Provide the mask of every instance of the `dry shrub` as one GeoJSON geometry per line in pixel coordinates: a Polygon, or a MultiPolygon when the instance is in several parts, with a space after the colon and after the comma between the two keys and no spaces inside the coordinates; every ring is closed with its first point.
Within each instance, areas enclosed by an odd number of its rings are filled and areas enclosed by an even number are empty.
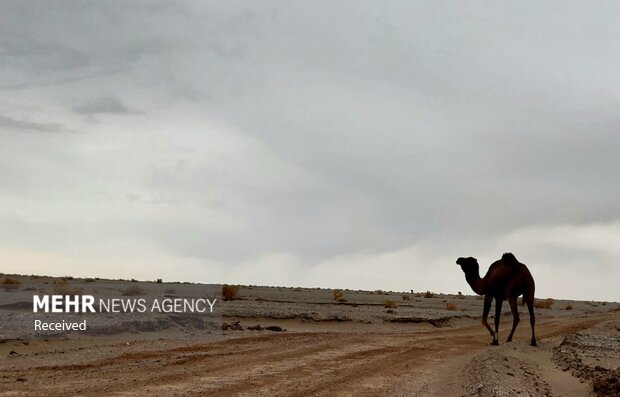
{"type": "Polygon", "coordinates": [[[521,297],[520,296],[517,300],[517,305],[519,305],[523,306],[524,304],[523,298],[521,297]]]}
{"type": "Polygon", "coordinates": [[[240,288],[239,286],[227,285],[223,285],[222,288],[222,296],[225,301],[234,300],[238,299],[239,290],[240,288]]]}
{"type": "Polygon", "coordinates": [[[430,291],[426,291],[424,294],[424,298],[432,298],[436,295],[434,293],[430,291]]]}
{"type": "Polygon", "coordinates": [[[69,281],[72,279],[66,277],[61,278],[61,279],[52,281],[54,285],[53,290],[53,295],[81,295],[84,289],[71,286],[69,281]]]}
{"type": "Polygon", "coordinates": [[[570,304],[568,304],[565,306],[565,310],[572,310],[573,308],[574,307],[570,304]]]}
{"type": "Polygon", "coordinates": [[[551,309],[554,303],[555,303],[554,299],[550,298],[545,299],[547,300],[541,301],[535,301],[535,307],[538,308],[551,309]]]}
{"type": "Polygon", "coordinates": [[[140,287],[136,285],[133,285],[126,288],[122,295],[125,296],[133,296],[144,295],[145,291],[140,287]]]}
{"type": "Polygon", "coordinates": [[[457,310],[457,308],[456,304],[452,303],[446,303],[446,310],[452,311],[457,310]]]}
{"type": "Polygon", "coordinates": [[[341,301],[339,300],[343,299],[343,292],[340,290],[333,290],[333,299],[337,301],[341,301]]]}
{"type": "Polygon", "coordinates": [[[9,277],[7,275],[1,285],[1,286],[5,291],[14,290],[20,289],[21,281],[15,278],[9,277]]]}
{"type": "Polygon", "coordinates": [[[402,300],[404,301],[408,301],[410,300],[410,296],[405,294],[402,295],[402,300]]]}
{"type": "Polygon", "coordinates": [[[383,303],[385,308],[393,309],[398,307],[398,305],[395,301],[391,300],[385,300],[383,303]]]}

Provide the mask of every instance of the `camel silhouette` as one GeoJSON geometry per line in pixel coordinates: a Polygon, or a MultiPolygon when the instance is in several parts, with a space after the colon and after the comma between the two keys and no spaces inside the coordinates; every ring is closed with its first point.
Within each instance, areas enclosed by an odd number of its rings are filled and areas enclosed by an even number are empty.
{"type": "Polygon", "coordinates": [[[455,262],[460,265],[465,275],[466,280],[476,294],[485,295],[483,312],[482,323],[488,330],[493,338],[492,345],[498,345],[498,335],[502,304],[504,300],[508,300],[513,318],[512,329],[507,339],[507,343],[511,341],[516,328],[520,320],[517,305],[517,298],[522,294],[524,303],[527,304],[532,332],[531,345],[536,347],[535,329],[534,296],[535,286],[534,279],[526,266],[518,261],[512,253],[504,253],[501,259],[491,264],[484,278],[480,278],[478,261],[472,257],[465,258],[461,257],[455,262]],[[493,298],[495,301],[495,331],[492,330],[487,321],[493,298]]]}

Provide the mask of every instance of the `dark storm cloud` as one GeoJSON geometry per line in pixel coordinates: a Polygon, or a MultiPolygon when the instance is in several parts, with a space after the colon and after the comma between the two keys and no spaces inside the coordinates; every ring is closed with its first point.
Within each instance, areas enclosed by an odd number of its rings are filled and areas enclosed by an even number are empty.
{"type": "MultiPolygon", "coordinates": [[[[256,4],[245,2],[165,2],[131,6],[121,2],[69,3],[3,3],[0,19],[0,97],[6,105],[0,123],[6,131],[62,128],[39,120],[52,120],[88,131],[83,137],[71,137],[51,150],[45,143],[20,151],[23,138],[4,135],[3,159],[25,183],[21,217],[35,224],[34,213],[52,224],[78,222],[77,215],[88,218],[99,234],[91,242],[83,232],[84,246],[94,246],[108,233],[111,239],[124,227],[123,240],[166,252],[174,258],[219,262],[225,278],[272,260],[302,275],[324,284],[331,268],[344,282],[359,262],[366,272],[392,261],[438,264],[477,250],[489,260],[514,246],[552,267],[590,254],[611,268],[615,256],[599,244],[579,245],[585,233],[594,233],[603,241],[615,241],[618,218],[619,174],[616,157],[620,147],[620,82],[619,5],[610,1],[587,6],[578,3],[396,2],[266,2],[256,4]],[[57,179],[56,185],[47,185],[33,163],[57,179]],[[542,248],[535,241],[551,241],[558,234],[565,239],[542,248]],[[33,192],[42,194],[44,201],[26,195],[33,192]],[[110,117],[133,114],[141,117],[110,117]]],[[[12,245],[27,244],[26,226],[22,237],[12,236],[12,245]]],[[[14,182],[8,204],[21,201],[14,182]]]]}

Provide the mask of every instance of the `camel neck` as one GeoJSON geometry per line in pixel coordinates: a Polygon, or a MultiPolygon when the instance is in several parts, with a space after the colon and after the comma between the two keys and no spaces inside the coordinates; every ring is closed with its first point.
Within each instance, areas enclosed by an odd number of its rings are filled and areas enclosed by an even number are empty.
{"type": "Polygon", "coordinates": [[[483,295],[485,293],[484,288],[484,279],[480,278],[479,274],[480,273],[476,272],[471,274],[466,274],[466,280],[471,287],[474,292],[479,295],[483,295]]]}

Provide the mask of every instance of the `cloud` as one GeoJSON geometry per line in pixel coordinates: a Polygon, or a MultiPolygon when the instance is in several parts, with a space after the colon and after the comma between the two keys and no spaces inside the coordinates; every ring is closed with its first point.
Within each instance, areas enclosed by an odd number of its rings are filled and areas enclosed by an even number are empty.
{"type": "MultiPolygon", "coordinates": [[[[55,132],[71,128],[84,134],[3,134],[0,149],[0,224],[6,244],[27,249],[58,252],[58,259],[83,249],[82,260],[107,254],[121,261],[125,242],[144,248],[125,255],[128,269],[144,272],[143,264],[153,251],[174,269],[187,265],[186,277],[211,271],[230,283],[260,277],[261,282],[361,286],[371,288],[465,289],[459,276],[452,273],[453,258],[469,253],[490,262],[504,251],[513,251],[547,272],[560,271],[570,293],[583,293],[569,286],[581,275],[578,262],[614,273],[609,246],[619,232],[610,226],[617,218],[619,136],[617,132],[620,52],[614,2],[596,7],[473,3],[448,7],[438,3],[300,3],[286,5],[269,1],[254,4],[167,2],[133,5],[56,3],[51,7],[33,7],[17,1],[6,5],[0,18],[1,76],[8,82],[0,92],[4,108],[0,126],[4,131],[55,132]],[[107,117],[136,114],[141,117],[107,117]]],[[[591,276],[590,296],[610,296],[606,282],[591,276]]],[[[540,292],[560,296],[562,291],[549,289],[543,276],[540,292]]],[[[101,273],[119,270],[97,261],[101,273]]]]}
{"type": "Polygon", "coordinates": [[[100,97],[93,100],[73,107],[73,111],[79,114],[87,115],[104,114],[139,114],[141,112],[128,107],[117,98],[108,96],[106,97],[100,97]]]}
{"type": "Polygon", "coordinates": [[[63,85],[90,80],[98,78],[103,78],[108,76],[112,76],[120,72],[119,70],[111,70],[111,71],[88,73],[84,75],[65,77],[53,77],[45,79],[28,79],[28,81],[2,85],[0,85],[0,91],[12,91],[25,90],[34,88],[57,87],[63,85]]]}
{"type": "MultiPolygon", "coordinates": [[[[44,250],[30,250],[8,246],[0,247],[0,260],[6,264],[5,272],[36,273],[55,275],[101,276],[100,269],[107,269],[109,277],[178,280],[212,283],[234,282],[249,285],[265,285],[345,288],[370,290],[423,291],[472,293],[460,269],[455,262],[457,257],[473,255],[479,259],[482,277],[489,265],[510,249],[520,261],[527,265],[535,278],[537,298],[617,300],[616,286],[617,266],[620,256],[615,250],[620,233],[620,221],[602,224],[577,225],[548,225],[514,230],[507,234],[488,238],[473,238],[456,243],[439,239],[419,241],[392,251],[376,252],[359,251],[336,256],[316,263],[291,252],[273,252],[260,257],[234,263],[221,261],[178,256],[154,246],[124,241],[123,254],[110,250],[98,250],[99,254],[95,256],[77,245],[71,255],[51,248],[44,250]],[[131,269],[124,265],[128,256],[134,257],[131,269]]],[[[116,245],[107,243],[108,248],[116,245]]]]}
{"type": "Polygon", "coordinates": [[[38,132],[53,133],[66,132],[62,125],[58,123],[49,123],[29,121],[23,120],[19,120],[9,117],[0,114],[0,126],[3,130],[12,132],[16,131],[21,132],[38,132]]]}

